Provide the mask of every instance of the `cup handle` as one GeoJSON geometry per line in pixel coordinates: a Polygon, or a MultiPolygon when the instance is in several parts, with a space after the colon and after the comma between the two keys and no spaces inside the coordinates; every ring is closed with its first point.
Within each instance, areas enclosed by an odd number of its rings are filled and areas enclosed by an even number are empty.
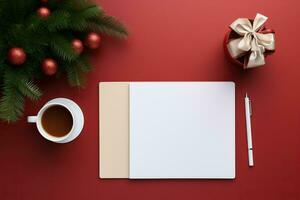
{"type": "Polygon", "coordinates": [[[28,116],[27,118],[27,122],[30,123],[36,123],[37,121],[37,116],[28,116]]]}

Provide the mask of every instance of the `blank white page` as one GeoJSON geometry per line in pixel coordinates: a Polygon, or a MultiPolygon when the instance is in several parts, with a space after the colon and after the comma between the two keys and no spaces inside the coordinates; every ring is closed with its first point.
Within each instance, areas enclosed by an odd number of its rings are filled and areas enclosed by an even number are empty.
{"type": "Polygon", "coordinates": [[[137,179],[181,178],[230,179],[235,178],[235,87],[233,82],[134,82],[130,84],[130,169],[129,174],[130,178],[137,179]]]}

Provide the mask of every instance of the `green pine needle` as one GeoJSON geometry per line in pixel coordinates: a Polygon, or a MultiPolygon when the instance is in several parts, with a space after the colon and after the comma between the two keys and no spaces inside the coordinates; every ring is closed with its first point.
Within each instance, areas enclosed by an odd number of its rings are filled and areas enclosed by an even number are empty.
{"type": "Polygon", "coordinates": [[[20,80],[19,82],[18,80],[18,89],[21,93],[22,94],[27,97],[31,99],[32,100],[36,100],[40,98],[42,94],[42,93],[38,87],[31,81],[24,80],[20,80]]]}
{"type": "Polygon", "coordinates": [[[84,19],[86,20],[96,18],[102,15],[103,15],[103,11],[99,6],[93,5],[91,6],[86,8],[79,12],[79,16],[84,19]]]}
{"type": "Polygon", "coordinates": [[[57,36],[53,36],[51,42],[51,47],[53,51],[54,54],[64,60],[69,62],[75,60],[78,56],[74,50],[71,45],[71,41],[67,39],[62,36],[56,35],[57,36]]]}
{"type": "Polygon", "coordinates": [[[80,59],[77,60],[77,64],[79,68],[80,68],[82,72],[88,72],[92,70],[92,66],[89,64],[88,59],[86,56],[81,56],[80,59]]]}
{"type": "Polygon", "coordinates": [[[13,70],[6,69],[4,75],[4,79],[2,89],[3,94],[0,100],[0,118],[4,120],[11,121],[16,121],[21,115],[23,111],[24,98],[22,94],[19,91],[17,86],[18,80],[17,74],[12,71],[13,70]]]}
{"type": "Polygon", "coordinates": [[[118,20],[111,16],[107,16],[105,15],[95,19],[90,22],[90,29],[92,29],[94,31],[103,33],[111,36],[120,38],[122,39],[127,38],[128,34],[128,32],[125,26],[122,25],[118,20]]]}
{"type": "Polygon", "coordinates": [[[17,120],[22,115],[23,111],[24,98],[22,94],[19,92],[17,88],[12,85],[7,84],[3,89],[3,95],[0,100],[0,118],[9,122],[13,122],[17,120]]]}
{"type": "Polygon", "coordinates": [[[70,19],[70,14],[68,12],[60,10],[56,11],[54,11],[45,21],[45,25],[50,32],[58,31],[61,30],[65,29],[69,27],[70,19]]]}
{"type": "Polygon", "coordinates": [[[79,87],[84,88],[86,81],[85,72],[81,69],[81,65],[79,63],[75,63],[75,62],[71,65],[66,67],[66,69],[68,80],[70,85],[74,87],[75,86],[79,87]]]}

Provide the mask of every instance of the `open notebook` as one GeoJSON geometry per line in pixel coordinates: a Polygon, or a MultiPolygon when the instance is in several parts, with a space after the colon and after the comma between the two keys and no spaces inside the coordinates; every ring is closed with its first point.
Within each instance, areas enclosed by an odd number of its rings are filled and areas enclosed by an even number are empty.
{"type": "Polygon", "coordinates": [[[156,179],[163,178],[226,178],[230,179],[235,177],[235,90],[233,82],[108,82],[104,82],[99,85],[100,95],[100,178],[109,178],[156,179]]]}

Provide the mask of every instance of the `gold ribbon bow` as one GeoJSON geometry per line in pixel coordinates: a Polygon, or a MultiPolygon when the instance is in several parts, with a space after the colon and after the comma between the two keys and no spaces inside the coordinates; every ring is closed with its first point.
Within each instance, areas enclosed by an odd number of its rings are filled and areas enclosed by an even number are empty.
{"type": "Polygon", "coordinates": [[[246,18],[240,18],[234,21],[230,26],[230,28],[242,37],[235,39],[231,40],[227,45],[230,54],[233,58],[237,58],[243,56],[247,52],[251,51],[248,62],[245,68],[251,68],[260,66],[265,64],[265,59],[264,54],[265,50],[271,50],[271,51],[275,50],[275,33],[262,33],[258,32],[262,27],[268,18],[263,15],[258,13],[252,23],[246,18]]]}

